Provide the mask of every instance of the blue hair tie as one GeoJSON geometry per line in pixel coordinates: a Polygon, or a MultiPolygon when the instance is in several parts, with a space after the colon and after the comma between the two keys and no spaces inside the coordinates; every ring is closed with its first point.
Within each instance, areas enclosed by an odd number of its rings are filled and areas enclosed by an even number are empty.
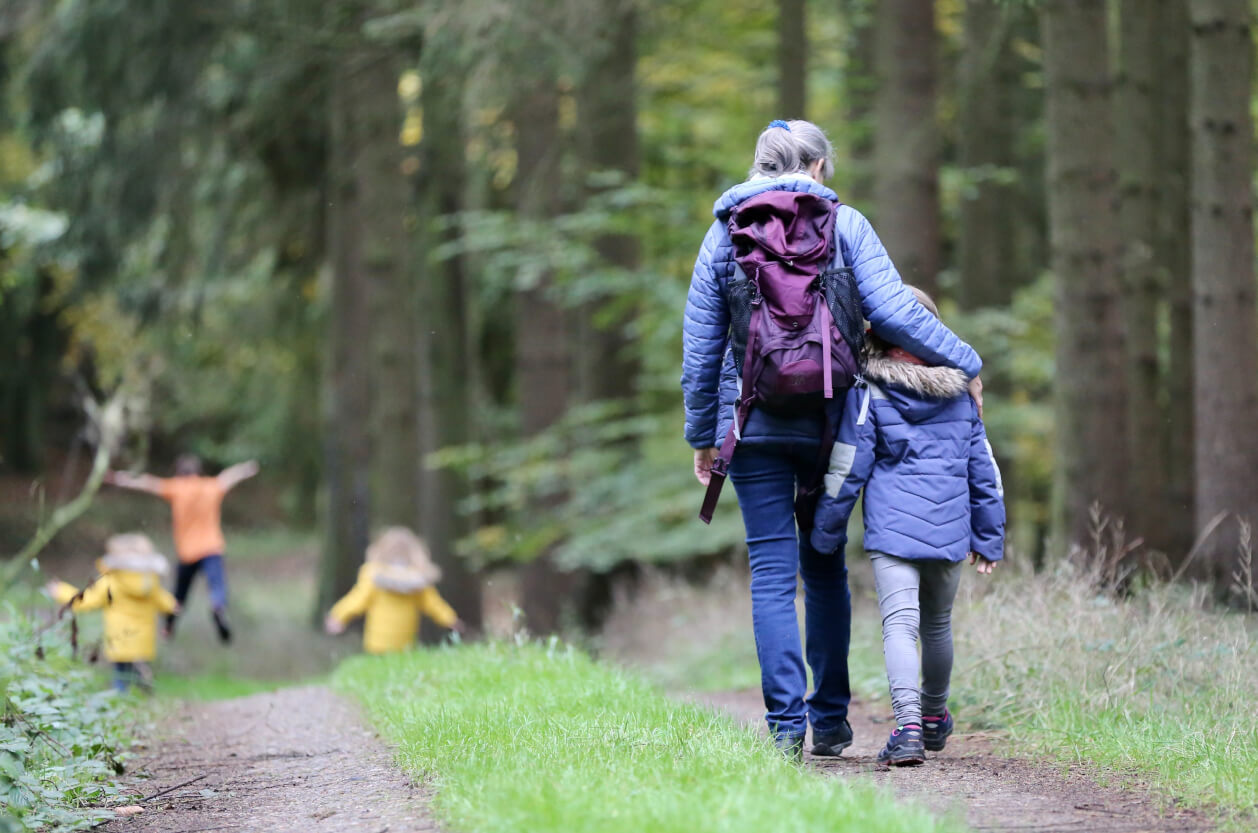
{"type": "Polygon", "coordinates": [[[791,132],[791,128],[787,122],[776,118],[775,120],[771,121],[766,129],[773,128],[780,128],[784,129],[788,132],[791,132]]]}

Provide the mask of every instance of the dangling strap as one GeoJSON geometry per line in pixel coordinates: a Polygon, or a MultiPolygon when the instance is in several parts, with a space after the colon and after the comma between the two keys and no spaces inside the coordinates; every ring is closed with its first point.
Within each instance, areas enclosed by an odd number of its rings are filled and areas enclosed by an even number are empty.
{"type": "Polygon", "coordinates": [[[833,347],[832,339],[833,320],[823,291],[817,294],[816,303],[820,305],[821,327],[824,336],[822,364],[823,374],[823,388],[825,400],[830,400],[834,398],[832,378],[832,351],[833,347]]]}
{"type": "Polygon", "coordinates": [[[710,478],[699,515],[700,520],[709,525],[728,474],[729,466],[755,400],[750,377],[752,362],[757,340],[758,324],[757,316],[763,314],[758,305],[753,307],[743,366],[743,395],[739,398],[734,410],[733,421],[721,446],[720,453],[712,465],[710,472],[710,478]]]}

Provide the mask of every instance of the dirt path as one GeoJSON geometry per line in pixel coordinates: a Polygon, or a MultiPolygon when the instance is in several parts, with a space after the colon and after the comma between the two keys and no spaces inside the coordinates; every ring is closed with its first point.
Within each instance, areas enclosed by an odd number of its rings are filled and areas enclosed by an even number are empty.
{"type": "MultiPolygon", "coordinates": [[[[931,753],[926,766],[879,771],[874,760],[891,727],[887,717],[862,703],[854,701],[850,718],[854,734],[854,744],[838,759],[805,757],[811,766],[839,777],[859,775],[890,786],[896,793],[921,800],[926,806],[961,815],[978,831],[1033,831],[1037,833],[1080,833],[1087,830],[1102,833],[1163,833],[1216,829],[1202,814],[1173,809],[1163,810],[1158,801],[1137,785],[1128,788],[1102,787],[1085,775],[1045,764],[993,755],[991,740],[954,734],[943,753],[931,753]]],[[[762,726],[764,706],[759,691],[697,695],[697,699],[726,711],[742,721],[762,726]]]]}
{"type": "Polygon", "coordinates": [[[408,833],[438,830],[426,815],[423,794],[391,763],[392,755],[363,723],[354,707],[323,687],[303,687],[231,700],[187,705],[168,718],[132,770],[141,776],[127,785],[151,800],[142,801],[143,814],[112,821],[102,828],[112,832],[192,833],[196,831],[248,831],[252,833],[321,833],[325,831],[365,831],[369,833],[408,833]]]}

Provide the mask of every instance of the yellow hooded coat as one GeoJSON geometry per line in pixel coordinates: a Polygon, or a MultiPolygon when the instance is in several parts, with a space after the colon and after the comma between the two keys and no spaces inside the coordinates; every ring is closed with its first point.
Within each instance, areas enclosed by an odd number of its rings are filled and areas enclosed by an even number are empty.
{"type": "MultiPolygon", "coordinates": [[[[176,606],[175,598],[161,586],[160,576],[151,572],[109,569],[89,586],[72,606],[73,611],[88,611],[103,608],[105,657],[112,662],[149,662],[156,657],[157,615],[174,613],[176,606]]],[[[52,597],[60,604],[67,604],[79,591],[68,583],[58,582],[52,597]]]]}
{"type": "Polygon", "coordinates": [[[406,650],[414,641],[419,628],[421,615],[425,615],[443,627],[450,628],[457,620],[457,615],[431,584],[408,592],[386,589],[377,583],[377,577],[387,569],[377,563],[366,563],[360,569],[356,584],[329,612],[329,617],[342,624],[365,614],[364,639],[364,650],[372,655],[406,650]]]}

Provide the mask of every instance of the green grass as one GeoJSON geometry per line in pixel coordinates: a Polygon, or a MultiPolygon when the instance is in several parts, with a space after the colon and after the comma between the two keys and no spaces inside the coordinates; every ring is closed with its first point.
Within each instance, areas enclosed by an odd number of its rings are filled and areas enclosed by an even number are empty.
{"type": "Polygon", "coordinates": [[[359,697],[384,735],[398,746],[401,765],[436,788],[434,807],[444,828],[451,831],[602,831],[699,833],[703,831],[921,831],[960,830],[959,824],[935,818],[864,783],[819,777],[786,762],[761,738],[711,710],[670,700],[640,678],[598,663],[572,648],[489,644],[347,660],[334,675],[336,686],[359,697]]]}
{"type": "MultiPolygon", "coordinates": [[[[1147,784],[1161,799],[1195,806],[1242,828],[1258,811],[1258,618],[1213,607],[1204,593],[1181,586],[1151,585],[1117,600],[1094,590],[1088,578],[1065,566],[1058,574],[1031,576],[1007,568],[990,581],[979,580],[968,567],[954,611],[956,652],[951,701],[961,732],[986,731],[1006,737],[1011,753],[1084,766],[1103,782],[1147,784]]],[[[610,653],[640,666],[663,685],[682,691],[759,685],[744,577],[736,594],[723,581],[699,591],[672,587],[652,589],[664,603],[638,600],[648,620],[679,610],[685,627],[701,628],[701,638],[656,642],[653,651],[637,646],[614,646],[610,653]]],[[[856,582],[850,669],[854,694],[891,714],[881,648],[880,622],[863,565],[852,564],[856,582]]]]}
{"type": "Polygon", "coordinates": [[[257,693],[272,691],[293,683],[284,681],[244,678],[225,673],[209,673],[190,676],[182,676],[160,673],[155,676],[154,691],[158,696],[171,699],[205,701],[235,698],[257,693]]]}

